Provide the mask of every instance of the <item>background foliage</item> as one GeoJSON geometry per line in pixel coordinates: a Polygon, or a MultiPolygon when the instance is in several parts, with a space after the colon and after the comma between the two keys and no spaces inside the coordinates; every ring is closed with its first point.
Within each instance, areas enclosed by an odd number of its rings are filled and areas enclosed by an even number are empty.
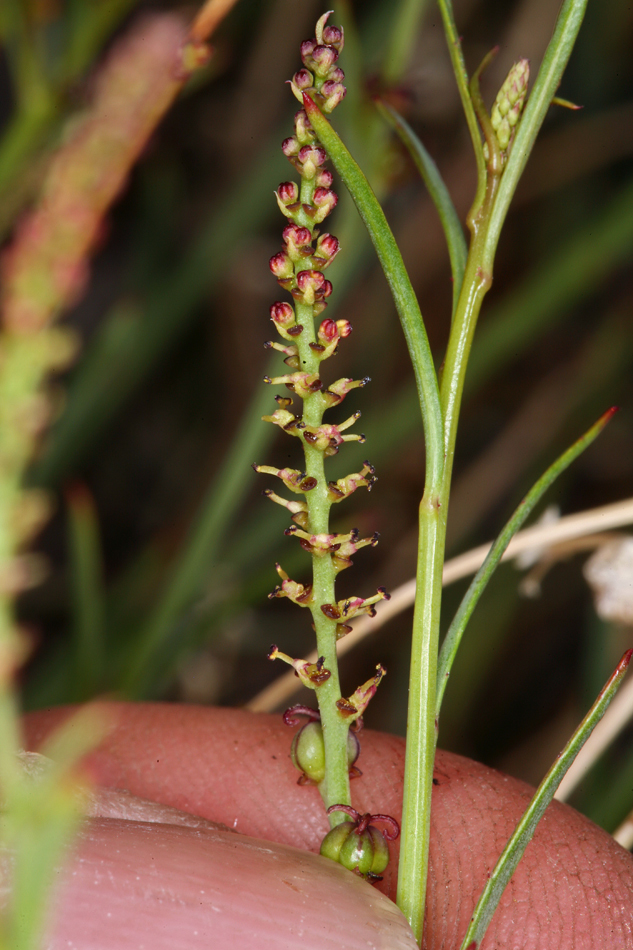
{"type": "MultiPolygon", "coordinates": [[[[250,463],[300,462],[258,417],[271,409],[272,393],[260,381],[267,371],[268,307],[278,294],[266,262],[278,249],[280,216],[271,191],[292,175],[278,145],[291,129],[294,103],[284,82],[298,66],[298,46],[322,10],[313,0],[241,0],[214,38],[215,55],[188,85],[152,140],[108,220],[85,295],[66,318],[83,339],[82,355],[60,383],[60,413],[31,469],[29,482],[54,492],[57,511],[37,542],[50,561],[46,581],[23,596],[19,609],[37,644],[22,681],[28,709],[86,698],[106,691],[141,698],[242,705],[279,672],[264,660],[271,641],[297,656],[311,648],[311,632],[288,603],[265,600],[276,582],[275,559],[301,580],[300,556],[283,536],[285,513],[266,503],[250,463]]],[[[613,402],[624,408],[593,447],[557,483],[548,499],[567,513],[630,496],[633,470],[632,393],[633,106],[630,4],[591,4],[559,94],[585,106],[580,113],[553,109],[528,166],[504,232],[469,371],[449,523],[449,556],[495,536],[517,501],[551,460],[613,402]]],[[[455,666],[443,710],[441,745],[537,782],[628,644],[631,632],[598,620],[576,554],[551,567],[537,599],[521,597],[516,569],[501,567],[475,614],[455,666]]],[[[406,64],[404,45],[382,66],[392,3],[337,3],[334,21],[347,24],[345,67],[350,91],[335,123],[381,195],[416,288],[434,349],[444,348],[451,308],[450,270],[439,221],[413,167],[375,112],[368,95],[392,79],[390,95],[434,156],[463,218],[474,194],[475,168],[436,8],[429,2],[406,64]]],[[[383,584],[392,589],[415,574],[417,506],[424,474],[421,427],[408,358],[385,283],[352,210],[342,196],[330,226],[347,251],[333,266],[335,292],[328,315],[346,316],[354,325],[353,343],[337,359],[336,375],[372,377],[372,385],[354,394],[368,442],[345,447],[331,467],[335,479],[369,457],[380,479],[371,495],[356,493],[343,515],[364,534],[381,533],[381,544],[343,576],[341,590],[366,594],[383,584]]],[[[37,190],[50,151],[90,92],[92,68],[133,18],[145,11],[179,8],[176,3],[13,1],[20,18],[5,17],[0,79],[0,225],[6,238],[37,190]]],[[[482,83],[489,104],[513,61],[527,55],[535,73],[558,9],[558,0],[524,0],[500,6],[486,0],[465,0],[454,7],[470,72],[496,42],[502,50],[482,83]]],[[[410,615],[394,619],[342,663],[343,688],[372,673],[378,658],[390,671],[368,712],[367,725],[402,733],[405,727],[410,615]]],[[[631,808],[633,762],[625,734],[574,802],[611,831],[631,808]]],[[[447,597],[447,620],[461,595],[457,587],[447,597]]]]}

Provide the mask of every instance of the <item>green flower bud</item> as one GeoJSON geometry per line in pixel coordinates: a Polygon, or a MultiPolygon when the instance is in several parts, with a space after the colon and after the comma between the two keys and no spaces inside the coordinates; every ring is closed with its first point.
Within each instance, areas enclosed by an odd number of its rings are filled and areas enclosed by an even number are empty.
{"type": "Polygon", "coordinates": [[[528,59],[522,59],[513,65],[496,98],[491,115],[491,122],[501,149],[505,152],[509,145],[515,128],[519,120],[526,96],[530,70],[528,59]]]}

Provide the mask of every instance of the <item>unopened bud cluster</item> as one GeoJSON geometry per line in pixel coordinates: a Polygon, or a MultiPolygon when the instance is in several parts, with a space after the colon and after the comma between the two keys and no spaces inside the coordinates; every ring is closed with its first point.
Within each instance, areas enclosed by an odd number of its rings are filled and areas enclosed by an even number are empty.
{"type": "Polygon", "coordinates": [[[491,123],[496,135],[500,147],[503,152],[507,151],[512,139],[521,114],[526,97],[530,70],[528,59],[522,59],[513,65],[497,96],[491,112],[491,123]]]}

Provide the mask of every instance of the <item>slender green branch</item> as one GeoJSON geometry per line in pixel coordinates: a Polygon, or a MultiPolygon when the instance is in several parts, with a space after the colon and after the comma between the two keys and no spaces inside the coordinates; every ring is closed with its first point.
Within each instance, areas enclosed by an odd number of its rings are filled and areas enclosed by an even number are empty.
{"type": "Polygon", "coordinates": [[[610,704],[627,670],[633,650],[627,650],[613,674],[603,688],[596,701],[550,769],[537,790],[531,802],[500,857],[482,893],[461,946],[461,950],[475,950],[479,947],[503,892],[534,834],[537,825],[551,801],[564,776],[610,704]]]}
{"type": "Polygon", "coordinates": [[[468,127],[471,137],[477,165],[478,181],[481,188],[487,176],[479,127],[469,92],[469,81],[461,46],[461,41],[455,23],[451,0],[438,0],[438,4],[442,18],[450,57],[468,127]]]}
{"type": "Polygon", "coordinates": [[[590,429],[558,458],[539,479],[521,502],[493,544],[484,562],[473,579],[460,604],[443,642],[438,661],[436,705],[436,715],[439,719],[441,705],[454,660],[466,626],[480,598],[511,540],[547,490],[558,477],[600,434],[616,410],[612,408],[605,413],[590,429]]]}
{"type": "Polygon", "coordinates": [[[462,285],[468,250],[462,226],[449,193],[436,164],[419,138],[408,124],[389,103],[378,98],[375,100],[378,110],[394,129],[407,149],[423,180],[440,217],[448,247],[453,283],[453,311],[455,309],[462,285]]]}

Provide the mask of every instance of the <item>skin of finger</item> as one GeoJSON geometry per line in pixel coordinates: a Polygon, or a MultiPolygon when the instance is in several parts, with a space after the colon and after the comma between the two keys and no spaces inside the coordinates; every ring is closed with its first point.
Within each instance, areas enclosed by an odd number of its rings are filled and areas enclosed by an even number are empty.
{"type": "Polygon", "coordinates": [[[54,904],[44,944],[50,950],[74,947],[84,950],[175,950],[253,950],[297,950],[417,950],[416,941],[403,915],[390,900],[335,863],[308,852],[208,827],[196,828],[117,819],[93,819],[87,823],[56,888],[54,904]]]}
{"type": "MultiPolygon", "coordinates": [[[[119,723],[89,762],[97,781],[198,815],[256,837],[317,851],[327,826],[317,788],[296,785],[296,773],[288,755],[292,732],[276,717],[242,711],[163,704],[113,704],[119,723]]],[[[633,859],[606,834],[569,807],[556,802],[551,805],[501,901],[481,950],[501,946],[521,950],[618,950],[633,945],[633,859]]],[[[439,751],[435,771],[426,942],[428,950],[452,950],[459,945],[477,898],[502,849],[531,797],[530,786],[458,756],[439,751]]],[[[404,750],[403,739],[367,730],[361,734],[360,778],[353,780],[353,803],[360,812],[387,813],[400,820],[404,750]]],[[[30,748],[36,748],[49,732],[72,712],[62,708],[31,714],[24,724],[30,748]]],[[[390,845],[392,860],[382,887],[394,898],[398,842],[390,845]]]]}

